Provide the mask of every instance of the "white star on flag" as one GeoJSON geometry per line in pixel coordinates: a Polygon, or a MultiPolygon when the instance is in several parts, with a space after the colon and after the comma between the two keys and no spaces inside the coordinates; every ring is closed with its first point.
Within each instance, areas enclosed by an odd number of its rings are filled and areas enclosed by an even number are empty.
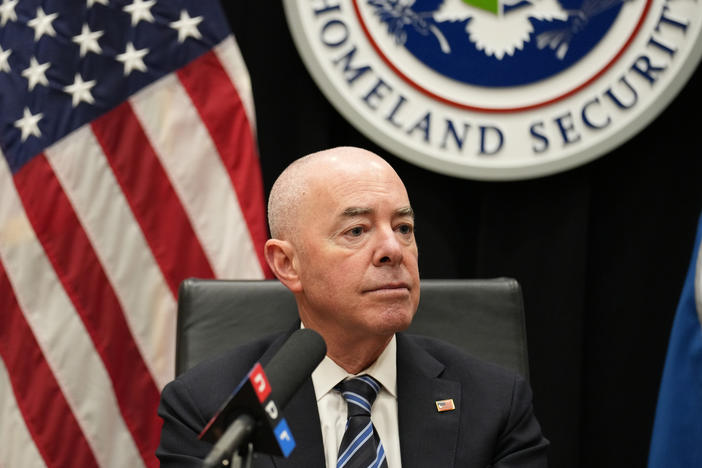
{"type": "Polygon", "coordinates": [[[95,4],[97,3],[108,6],[108,0],[87,0],[87,7],[90,8],[95,4]]]}
{"type": "Polygon", "coordinates": [[[178,31],[178,42],[180,43],[184,42],[187,37],[192,37],[199,40],[202,36],[196,26],[204,19],[200,16],[196,17],[190,17],[188,13],[182,9],[179,21],[171,22],[170,26],[178,31]]]}
{"type": "Polygon", "coordinates": [[[94,103],[94,99],[90,91],[95,85],[97,81],[93,80],[85,82],[78,72],[75,75],[74,83],[64,87],[64,91],[72,95],[72,106],[75,107],[82,101],[92,104],[94,103]]]}
{"type": "Polygon", "coordinates": [[[15,121],[14,125],[21,130],[21,138],[22,142],[26,141],[29,136],[33,135],[36,137],[40,137],[41,133],[38,126],[38,122],[42,119],[43,115],[42,113],[32,115],[28,107],[25,107],[23,117],[15,121]]]}
{"type": "Polygon", "coordinates": [[[99,54],[103,51],[98,43],[97,39],[101,37],[104,33],[103,31],[91,31],[86,23],[82,28],[81,34],[74,36],[72,41],[80,45],[80,57],[84,57],[89,50],[97,54],[99,54]]]}
{"type": "Polygon", "coordinates": [[[150,8],[157,2],[154,0],[134,0],[133,3],[124,7],[123,10],[131,15],[132,19],[132,27],[138,24],[141,19],[148,22],[154,22],[154,18],[151,13],[150,8]]]}
{"type": "Polygon", "coordinates": [[[0,71],[8,72],[9,73],[11,71],[8,60],[12,52],[12,50],[8,49],[9,50],[4,50],[1,45],[0,48],[0,71]]]}
{"type": "Polygon", "coordinates": [[[52,23],[58,16],[57,12],[47,15],[41,7],[37,7],[37,16],[26,23],[35,30],[35,36],[34,40],[37,41],[45,34],[54,37],[56,33],[53,27],[52,23]]]}
{"type": "Polygon", "coordinates": [[[0,7],[0,26],[5,26],[8,21],[17,21],[17,16],[15,10],[15,8],[19,0],[4,0],[0,7]]]}
{"type": "Polygon", "coordinates": [[[127,43],[125,52],[116,56],[117,60],[123,63],[124,67],[124,75],[127,76],[135,69],[140,71],[145,72],[147,68],[142,58],[149,52],[148,48],[136,50],[132,42],[127,43]]]}
{"type": "Polygon", "coordinates": [[[45,73],[51,64],[47,62],[40,65],[35,57],[31,57],[30,65],[20,74],[28,80],[28,89],[31,91],[37,84],[41,84],[47,87],[49,83],[45,73]]]}

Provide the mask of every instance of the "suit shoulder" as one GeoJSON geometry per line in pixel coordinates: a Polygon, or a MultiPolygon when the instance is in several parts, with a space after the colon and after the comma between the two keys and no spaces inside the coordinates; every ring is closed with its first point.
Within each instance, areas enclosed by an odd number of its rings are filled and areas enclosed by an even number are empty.
{"type": "Polygon", "coordinates": [[[191,395],[205,413],[213,411],[221,401],[225,400],[252,368],[271,347],[281,335],[273,334],[233,348],[203,361],[180,375],[167,386],[177,386],[186,391],[191,395]]]}
{"type": "Polygon", "coordinates": [[[511,386],[515,381],[524,379],[515,371],[472,355],[460,348],[443,340],[427,336],[404,334],[406,339],[422,349],[446,367],[444,373],[453,376],[464,376],[464,378],[474,378],[483,381],[487,380],[511,386]]]}

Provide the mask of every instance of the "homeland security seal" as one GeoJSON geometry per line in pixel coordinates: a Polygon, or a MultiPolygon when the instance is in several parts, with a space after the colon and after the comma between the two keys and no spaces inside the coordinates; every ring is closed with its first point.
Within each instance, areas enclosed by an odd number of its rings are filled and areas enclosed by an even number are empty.
{"type": "Polygon", "coordinates": [[[315,81],[339,112],[369,137],[394,154],[420,166],[450,175],[487,180],[507,180],[547,175],[585,163],[618,146],[652,121],[680,90],[698,64],[701,54],[702,0],[285,0],[285,12],[297,47],[315,81]]]}

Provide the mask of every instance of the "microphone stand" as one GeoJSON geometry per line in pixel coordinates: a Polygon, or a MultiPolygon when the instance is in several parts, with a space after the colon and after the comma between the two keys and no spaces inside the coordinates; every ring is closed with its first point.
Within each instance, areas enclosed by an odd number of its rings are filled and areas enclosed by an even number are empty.
{"type": "Polygon", "coordinates": [[[253,454],[253,445],[250,441],[245,447],[240,448],[238,452],[236,452],[232,458],[231,463],[231,468],[252,468],[253,454]]]}
{"type": "MultiPolygon", "coordinates": [[[[254,429],[255,423],[254,419],[250,416],[246,414],[238,416],[222,435],[208,455],[205,459],[202,466],[204,468],[217,468],[223,460],[230,458],[233,452],[237,449],[241,451],[241,446],[248,440],[254,429]]],[[[252,444],[247,444],[245,447],[247,467],[251,465],[252,451],[252,444]]]]}

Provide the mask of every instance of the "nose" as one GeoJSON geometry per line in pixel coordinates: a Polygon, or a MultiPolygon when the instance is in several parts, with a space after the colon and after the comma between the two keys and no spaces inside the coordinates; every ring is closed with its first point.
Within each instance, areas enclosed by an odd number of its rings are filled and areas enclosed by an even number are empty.
{"type": "Polygon", "coordinates": [[[373,264],[376,266],[387,266],[396,265],[402,262],[403,256],[403,247],[395,231],[389,227],[378,231],[378,237],[376,247],[373,256],[373,264]]]}

